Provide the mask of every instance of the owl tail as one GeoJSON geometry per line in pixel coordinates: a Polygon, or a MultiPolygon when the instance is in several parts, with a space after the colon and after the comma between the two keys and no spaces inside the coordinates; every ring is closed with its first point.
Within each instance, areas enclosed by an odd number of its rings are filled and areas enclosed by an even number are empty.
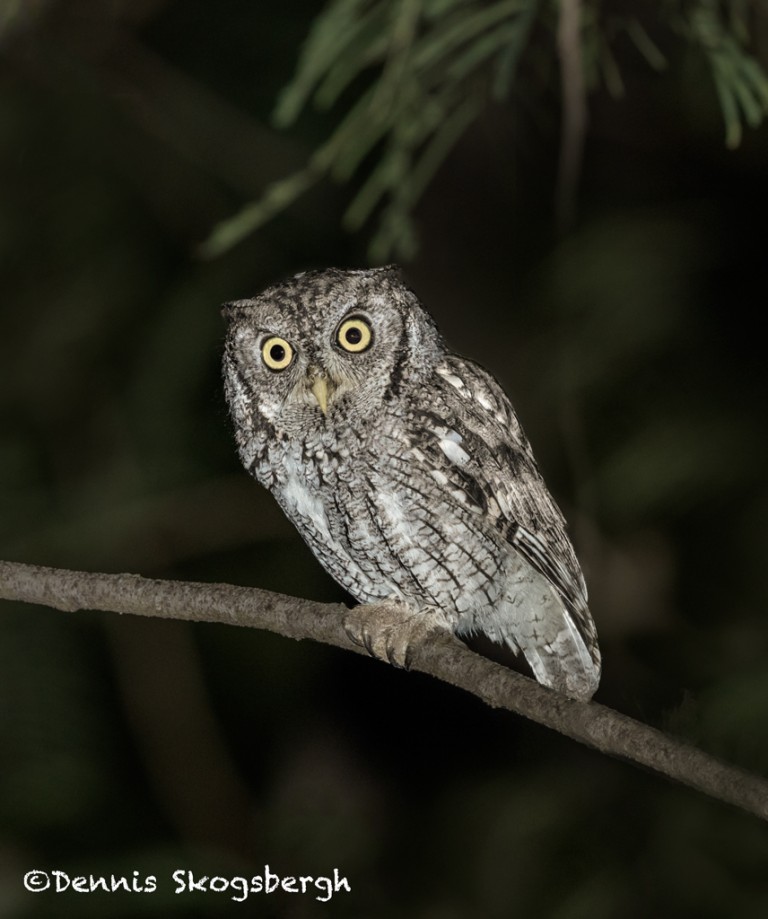
{"type": "Polygon", "coordinates": [[[523,653],[537,680],[542,684],[579,700],[586,701],[590,699],[599,685],[601,670],[600,650],[595,646],[591,655],[583,639],[567,612],[562,611],[562,626],[553,641],[543,644],[537,641],[520,637],[508,643],[523,653]]]}
{"type": "Polygon", "coordinates": [[[497,621],[496,640],[502,640],[518,653],[522,652],[538,681],[544,685],[580,700],[589,700],[600,684],[601,660],[590,614],[585,605],[579,610],[572,610],[556,589],[543,576],[527,565],[521,564],[513,574],[509,591],[497,621]]]}

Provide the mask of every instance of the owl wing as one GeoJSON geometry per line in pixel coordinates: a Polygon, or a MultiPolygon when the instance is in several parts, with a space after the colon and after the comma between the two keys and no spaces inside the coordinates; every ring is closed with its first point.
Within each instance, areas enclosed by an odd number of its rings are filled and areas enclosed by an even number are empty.
{"type": "Polygon", "coordinates": [[[596,631],[587,606],[587,590],[582,573],[566,531],[565,519],[550,495],[539,472],[529,444],[508,398],[492,376],[471,361],[449,353],[438,367],[438,395],[433,405],[421,412],[422,448],[448,480],[448,485],[460,500],[473,504],[516,551],[555,588],[595,667],[600,667],[596,631]]]}

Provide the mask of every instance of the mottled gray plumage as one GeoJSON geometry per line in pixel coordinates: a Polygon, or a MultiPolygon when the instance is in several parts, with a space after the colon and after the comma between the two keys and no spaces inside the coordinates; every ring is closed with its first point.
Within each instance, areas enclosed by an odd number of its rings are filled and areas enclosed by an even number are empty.
{"type": "Polygon", "coordinates": [[[548,493],[513,408],[497,382],[479,366],[447,350],[433,322],[394,267],[371,270],[307,272],[275,286],[255,298],[225,305],[228,330],[224,360],[225,386],[242,461],[250,473],[272,493],[325,568],[361,603],[397,599],[416,611],[441,609],[457,634],[481,632],[523,654],[540,682],[579,698],[590,698],[600,679],[600,656],[583,578],[565,529],[564,519],[548,493]]]}

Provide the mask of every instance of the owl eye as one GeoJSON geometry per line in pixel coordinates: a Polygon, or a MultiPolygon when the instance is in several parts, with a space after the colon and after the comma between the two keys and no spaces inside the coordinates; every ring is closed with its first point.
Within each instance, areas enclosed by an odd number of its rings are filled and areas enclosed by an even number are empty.
{"type": "Polygon", "coordinates": [[[371,346],[373,339],[373,333],[371,327],[367,321],[361,317],[352,317],[342,322],[337,333],[337,343],[345,350],[352,353],[360,353],[366,350],[371,346]]]}
{"type": "Polygon", "coordinates": [[[284,339],[276,336],[272,336],[265,341],[262,346],[262,357],[265,364],[270,370],[279,371],[286,369],[291,363],[293,359],[294,353],[292,346],[284,339]]]}

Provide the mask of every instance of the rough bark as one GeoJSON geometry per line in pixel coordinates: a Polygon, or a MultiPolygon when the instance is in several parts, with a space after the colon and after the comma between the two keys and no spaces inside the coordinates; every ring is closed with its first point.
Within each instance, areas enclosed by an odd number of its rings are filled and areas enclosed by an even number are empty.
{"type": "MultiPolygon", "coordinates": [[[[422,644],[412,649],[411,668],[466,690],[493,707],[503,708],[546,726],[606,754],[626,759],[768,820],[768,781],[725,763],[658,730],[594,702],[577,702],[476,654],[448,633],[433,633],[422,644]]],[[[50,568],[0,561],[0,598],[39,604],[66,611],[92,609],[152,617],[214,622],[268,630],[296,640],[310,639],[359,653],[367,653],[350,639],[342,625],[348,609],[340,604],[319,603],[261,590],[230,585],[146,579],[132,574],[98,574],[50,568]]]]}

